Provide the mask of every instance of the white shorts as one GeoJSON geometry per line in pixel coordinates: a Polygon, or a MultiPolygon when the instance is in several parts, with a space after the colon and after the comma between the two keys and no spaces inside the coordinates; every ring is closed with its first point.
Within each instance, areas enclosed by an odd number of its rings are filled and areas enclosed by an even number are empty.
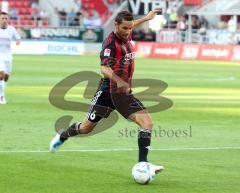
{"type": "Polygon", "coordinates": [[[6,74],[10,75],[12,71],[12,62],[11,61],[1,60],[0,61],[0,73],[2,71],[6,74]]]}

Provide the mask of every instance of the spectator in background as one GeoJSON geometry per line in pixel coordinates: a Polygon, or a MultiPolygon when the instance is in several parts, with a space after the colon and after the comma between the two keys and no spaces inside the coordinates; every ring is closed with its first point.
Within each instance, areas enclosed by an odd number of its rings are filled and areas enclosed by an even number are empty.
{"type": "Polygon", "coordinates": [[[123,0],[116,0],[116,2],[118,6],[121,5],[122,1],[123,0]]]}
{"type": "Polygon", "coordinates": [[[177,29],[178,30],[179,30],[181,38],[181,42],[185,42],[186,29],[187,29],[186,21],[184,16],[179,16],[178,22],[176,27],[177,29]]]}
{"type": "Polygon", "coordinates": [[[35,2],[33,2],[31,6],[32,11],[31,12],[30,18],[35,21],[37,21],[39,17],[40,10],[39,5],[35,2]]]}
{"type": "Polygon", "coordinates": [[[141,28],[143,29],[135,30],[133,31],[132,35],[132,39],[135,41],[147,41],[149,42],[156,41],[156,33],[147,28],[148,29],[141,28]]]}
{"type": "Polygon", "coordinates": [[[72,9],[71,11],[67,13],[67,22],[68,26],[75,26],[75,20],[76,14],[74,10],[72,9]]]}
{"type": "Polygon", "coordinates": [[[164,14],[167,22],[167,26],[170,27],[170,15],[172,11],[171,6],[170,8],[169,4],[167,0],[167,6],[165,14],[164,14]]]}
{"type": "Polygon", "coordinates": [[[170,28],[176,28],[177,23],[178,21],[178,17],[176,9],[172,9],[170,15],[170,28]]]}
{"type": "Polygon", "coordinates": [[[202,16],[202,18],[201,16],[199,20],[200,22],[200,26],[199,33],[201,37],[201,42],[203,43],[207,41],[207,33],[208,25],[209,25],[207,20],[202,16]]]}
{"type": "Polygon", "coordinates": [[[165,17],[162,13],[162,9],[160,15],[155,16],[155,18],[150,21],[149,22],[149,28],[154,31],[158,31],[158,32],[162,30],[165,26],[167,22],[165,17]]]}
{"type": "Polygon", "coordinates": [[[148,28],[144,30],[146,31],[145,32],[144,41],[146,41],[151,42],[156,40],[156,38],[155,33],[148,28]]]}
{"type": "Polygon", "coordinates": [[[34,4],[32,6],[32,10],[30,18],[33,20],[36,20],[34,21],[38,20],[39,16],[39,11],[40,13],[38,5],[34,4]]]}
{"type": "Polygon", "coordinates": [[[202,22],[199,30],[199,34],[201,35],[201,43],[204,43],[206,40],[207,31],[206,26],[204,22],[202,22]]]}
{"type": "Polygon", "coordinates": [[[228,22],[228,31],[232,33],[236,32],[237,28],[237,22],[234,18],[234,16],[232,16],[228,22]]]}
{"type": "Polygon", "coordinates": [[[59,20],[59,26],[66,26],[67,13],[66,12],[64,8],[62,10],[58,10],[58,8],[55,8],[56,13],[58,14],[59,20]]]}
{"type": "Polygon", "coordinates": [[[200,28],[200,21],[198,16],[194,15],[192,17],[191,24],[193,33],[197,33],[200,28]]]}
{"type": "Polygon", "coordinates": [[[135,41],[143,41],[144,39],[145,33],[144,35],[144,30],[142,29],[138,30],[133,30],[132,35],[132,39],[135,41]]]}
{"type": "Polygon", "coordinates": [[[13,7],[14,8],[10,8],[9,13],[10,20],[18,20],[18,13],[17,9],[13,7]]]}
{"type": "Polygon", "coordinates": [[[48,13],[48,12],[44,10],[41,10],[38,15],[37,18],[38,22],[38,26],[43,26],[44,21],[48,21],[48,16],[49,18],[48,13]]]}
{"type": "Polygon", "coordinates": [[[160,30],[161,30],[166,27],[167,21],[165,17],[165,15],[159,15],[160,17],[159,18],[160,22],[159,20],[160,30]]]}
{"type": "Polygon", "coordinates": [[[179,16],[178,22],[176,28],[181,31],[185,31],[187,28],[186,21],[184,16],[179,16]]]}
{"type": "Polygon", "coordinates": [[[77,4],[79,11],[82,7],[82,3],[81,0],[75,0],[76,6],[77,4]]]}
{"type": "Polygon", "coordinates": [[[39,13],[39,19],[42,20],[48,20],[48,18],[49,16],[47,11],[43,10],[42,9],[39,13]]]}
{"type": "Polygon", "coordinates": [[[82,22],[81,23],[82,18],[82,14],[80,10],[80,8],[76,13],[76,15],[74,19],[74,26],[80,26],[82,22]]]}
{"type": "Polygon", "coordinates": [[[83,23],[84,27],[88,29],[91,28],[101,27],[101,20],[99,16],[96,11],[92,11],[94,12],[88,12],[84,18],[83,19],[83,23]]]}

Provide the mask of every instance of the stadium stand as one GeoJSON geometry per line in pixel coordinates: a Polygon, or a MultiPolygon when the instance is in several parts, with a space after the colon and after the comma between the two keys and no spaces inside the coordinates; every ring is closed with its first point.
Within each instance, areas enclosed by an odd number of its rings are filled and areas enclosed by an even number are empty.
{"type": "MultiPolygon", "coordinates": [[[[47,17],[47,13],[43,10],[40,9],[38,5],[38,0],[9,0],[8,3],[8,11],[10,15],[10,24],[12,24],[15,26],[32,27],[44,25],[42,26],[49,26],[49,22],[47,17]]],[[[0,0],[0,4],[2,4],[3,1],[0,0]]]]}
{"type": "MultiPolygon", "coordinates": [[[[146,30],[147,26],[135,30],[133,34],[135,40],[150,41],[175,42],[186,42],[199,43],[212,41],[214,34],[220,34],[225,33],[228,31],[232,33],[239,29],[240,17],[238,13],[239,1],[235,0],[230,1],[222,0],[166,0],[166,7],[163,11],[160,23],[160,31],[152,30],[146,30]],[[215,31],[217,30],[224,30],[222,31],[215,31]]],[[[121,7],[126,10],[128,7],[127,1],[121,0],[73,0],[69,1],[61,0],[8,0],[10,1],[0,0],[0,3],[5,2],[4,9],[6,9],[6,1],[8,4],[8,10],[10,17],[10,23],[17,27],[52,27],[72,27],[79,26],[84,29],[103,29],[104,37],[111,31],[114,20],[114,13],[121,10],[117,9],[121,7]]],[[[234,42],[239,42],[238,34],[234,36],[234,42]]]]}
{"type": "Polygon", "coordinates": [[[83,13],[84,13],[91,16],[95,10],[99,15],[99,16],[101,19],[102,23],[106,22],[109,17],[113,14],[114,10],[116,10],[119,5],[123,1],[119,0],[82,0],[82,9],[83,13]]]}

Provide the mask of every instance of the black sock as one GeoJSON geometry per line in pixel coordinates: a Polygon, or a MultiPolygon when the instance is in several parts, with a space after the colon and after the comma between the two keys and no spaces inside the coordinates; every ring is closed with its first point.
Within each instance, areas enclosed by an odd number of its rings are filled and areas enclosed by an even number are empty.
{"type": "Polygon", "coordinates": [[[66,140],[70,137],[76,136],[76,135],[80,134],[80,127],[81,123],[75,123],[73,124],[65,131],[61,133],[60,138],[61,141],[65,141],[66,140]]]}
{"type": "Polygon", "coordinates": [[[138,136],[138,140],[139,154],[139,162],[143,162],[141,161],[147,162],[148,148],[150,147],[151,139],[151,131],[150,131],[146,129],[141,129],[139,132],[138,136]]]}

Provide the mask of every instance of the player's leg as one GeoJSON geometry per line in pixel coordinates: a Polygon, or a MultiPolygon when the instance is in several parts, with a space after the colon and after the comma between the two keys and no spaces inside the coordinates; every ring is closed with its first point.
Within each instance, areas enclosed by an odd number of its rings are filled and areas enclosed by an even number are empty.
{"type": "Polygon", "coordinates": [[[6,103],[5,90],[5,89],[7,85],[7,83],[9,79],[10,75],[12,71],[12,62],[10,61],[3,61],[4,70],[2,83],[0,83],[2,86],[2,91],[3,95],[2,93],[2,98],[4,102],[5,103],[6,103]]]}
{"type": "Polygon", "coordinates": [[[0,71],[0,104],[5,104],[6,103],[5,99],[4,86],[4,72],[2,71],[0,71]]]}
{"type": "Polygon", "coordinates": [[[62,132],[60,136],[61,140],[64,141],[70,137],[72,137],[81,134],[87,134],[91,132],[97,124],[102,118],[107,118],[110,114],[113,109],[110,109],[109,106],[111,106],[111,100],[109,100],[110,96],[108,92],[103,92],[105,91],[98,90],[94,96],[92,100],[92,103],[89,109],[89,111],[84,121],[79,123],[75,123],[69,127],[66,131],[62,132]]]}
{"type": "Polygon", "coordinates": [[[85,120],[81,122],[72,124],[67,130],[61,133],[60,138],[63,141],[67,140],[69,137],[73,137],[77,135],[83,134],[87,134],[93,131],[94,127],[98,124],[96,123],[101,119],[99,116],[99,120],[94,122],[93,121],[85,120]]]}
{"type": "Polygon", "coordinates": [[[5,74],[4,79],[5,82],[8,82],[10,75],[9,74],[5,74]]]}
{"type": "Polygon", "coordinates": [[[75,123],[70,126],[70,127],[59,134],[59,133],[53,138],[50,144],[50,151],[53,152],[69,138],[77,135],[86,134],[90,133],[101,119],[103,118],[107,118],[110,114],[112,110],[112,109],[109,108],[110,104],[109,95],[110,94],[98,91],[97,91],[95,95],[92,100],[92,104],[89,109],[89,113],[87,114],[86,118],[87,119],[82,122],[75,123]]]}
{"type": "Polygon", "coordinates": [[[84,120],[84,121],[72,124],[69,128],[61,133],[57,133],[55,137],[51,140],[50,145],[50,150],[51,152],[55,152],[57,148],[65,142],[68,138],[83,134],[87,134],[91,132],[97,124],[97,123],[88,120],[84,120]]]}
{"type": "Polygon", "coordinates": [[[139,162],[143,161],[147,163],[147,159],[148,149],[150,147],[151,137],[151,132],[153,127],[153,123],[151,118],[143,104],[136,98],[131,94],[117,93],[113,93],[111,94],[113,103],[117,111],[123,116],[127,119],[129,119],[133,121],[140,126],[138,138],[139,154],[139,162]]]}
{"type": "Polygon", "coordinates": [[[141,110],[130,115],[129,118],[131,120],[135,122],[139,127],[138,139],[139,155],[138,161],[140,162],[143,161],[147,162],[148,161],[147,157],[148,153],[151,143],[151,134],[153,126],[153,123],[151,118],[149,114],[146,110],[141,110]]]}
{"type": "Polygon", "coordinates": [[[6,103],[5,96],[5,88],[4,90],[5,86],[5,80],[4,82],[5,76],[5,66],[4,61],[0,60],[0,104],[4,104],[6,103]]]}
{"type": "MultiPolygon", "coordinates": [[[[151,134],[153,127],[153,122],[150,115],[142,103],[136,98],[133,95],[129,94],[128,95],[124,94],[115,94],[117,95],[112,94],[112,99],[113,99],[116,110],[124,116],[124,117],[133,121],[139,126],[138,141],[139,152],[138,161],[141,162],[148,162],[147,156],[148,156],[149,149],[151,144],[151,134]]],[[[153,172],[154,173],[151,174],[156,175],[154,174],[160,171],[163,170],[163,166],[156,166],[152,164],[149,163],[151,167],[153,172]]]]}
{"type": "MultiPolygon", "coordinates": [[[[151,141],[151,134],[153,127],[153,123],[150,115],[146,110],[142,110],[140,111],[139,111],[130,115],[129,118],[131,120],[135,122],[140,127],[138,137],[139,156],[139,160],[138,161],[140,162],[145,161],[143,162],[148,162],[147,156],[150,149],[151,141]]],[[[149,163],[151,170],[152,175],[154,175],[158,173],[163,170],[164,170],[164,167],[159,165],[154,165],[150,163],[149,163]]]]}
{"type": "MultiPolygon", "coordinates": [[[[7,83],[9,79],[10,75],[6,73],[5,74],[3,83],[3,87],[4,93],[5,94],[6,86],[7,88],[7,83]]],[[[6,95],[3,96],[5,96],[4,99],[5,97],[5,101],[6,103],[6,95]]]]}

